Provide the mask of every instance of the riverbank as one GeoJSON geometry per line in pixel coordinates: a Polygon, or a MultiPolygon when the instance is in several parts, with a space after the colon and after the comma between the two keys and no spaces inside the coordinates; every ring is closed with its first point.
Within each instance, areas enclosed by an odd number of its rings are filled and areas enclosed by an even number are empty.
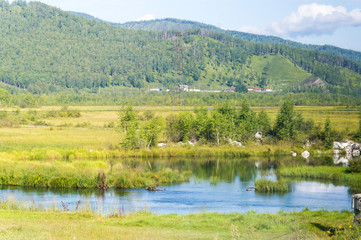
{"type": "Polygon", "coordinates": [[[300,179],[323,180],[334,180],[346,183],[348,185],[352,188],[350,189],[361,190],[361,173],[354,173],[350,172],[348,167],[321,166],[295,166],[289,167],[285,166],[277,170],[277,175],[282,177],[286,177],[300,179]]]}
{"type": "MultiPolygon", "coordinates": [[[[287,156],[291,157],[293,152],[299,155],[305,150],[301,147],[296,147],[288,143],[282,143],[271,145],[265,144],[263,145],[255,143],[250,144],[245,147],[239,147],[228,145],[213,146],[209,145],[204,145],[194,146],[187,144],[182,146],[178,145],[164,147],[160,147],[148,149],[133,150],[115,149],[106,149],[100,150],[76,148],[68,148],[64,149],[58,148],[34,148],[30,150],[18,150],[4,151],[0,152],[0,159],[7,160],[83,160],[81,159],[94,160],[120,159],[129,158],[141,158],[139,159],[156,158],[183,157],[238,157],[242,158],[249,157],[276,157],[287,156]]],[[[328,155],[332,154],[331,150],[323,151],[323,154],[328,155]]],[[[315,155],[320,155],[314,149],[309,151],[315,155]]]]}
{"type": "Polygon", "coordinates": [[[40,211],[36,210],[16,210],[2,207],[0,211],[0,239],[108,239],[326,239],[359,239],[361,235],[359,230],[351,228],[353,213],[349,212],[303,211],[298,213],[258,214],[251,212],[244,214],[234,213],[230,214],[208,213],[181,215],[157,215],[145,212],[140,212],[124,216],[120,214],[109,217],[100,216],[88,211],[72,212],[64,212],[57,210],[40,211]]]}
{"type": "Polygon", "coordinates": [[[133,188],[142,188],[152,185],[166,185],[185,182],[189,180],[191,173],[187,171],[180,172],[169,168],[164,168],[152,171],[152,165],[135,166],[131,167],[121,162],[111,161],[55,161],[26,161],[0,160],[0,186],[18,186],[29,187],[52,188],[98,188],[105,189],[110,187],[126,189],[133,188]]]}

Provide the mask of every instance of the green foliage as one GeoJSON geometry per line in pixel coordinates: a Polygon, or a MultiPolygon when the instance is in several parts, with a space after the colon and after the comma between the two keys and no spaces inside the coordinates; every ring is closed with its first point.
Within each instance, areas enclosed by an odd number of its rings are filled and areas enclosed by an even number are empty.
{"type": "Polygon", "coordinates": [[[235,89],[236,92],[241,93],[247,93],[248,91],[247,87],[242,83],[237,83],[235,89]]]}
{"type": "Polygon", "coordinates": [[[241,137],[242,135],[241,140],[246,141],[252,139],[254,135],[259,129],[257,116],[255,112],[251,110],[249,102],[247,98],[245,98],[242,102],[241,106],[242,106],[236,122],[238,127],[237,132],[241,137]]]}
{"type": "MultiPolygon", "coordinates": [[[[173,88],[180,83],[199,86],[223,88],[227,86],[235,86],[240,92],[245,92],[245,87],[259,85],[263,87],[267,85],[292,87],[297,87],[300,81],[311,73],[327,82],[334,93],[347,92],[351,89],[354,96],[359,96],[361,64],[342,58],[279,44],[265,44],[248,42],[224,33],[196,29],[183,32],[171,31],[159,32],[129,30],[107,23],[76,16],[38,2],[15,2],[1,4],[0,40],[1,44],[0,79],[8,91],[20,92],[22,96],[16,97],[16,104],[22,107],[37,107],[43,99],[26,94],[29,92],[36,95],[62,92],[71,93],[69,98],[61,98],[57,101],[85,101],[80,95],[84,94],[93,102],[95,96],[88,93],[99,94],[104,88],[111,89],[117,86],[133,88],[148,88],[155,85],[173,88]],[[253,62],[258,58],[260,63],[245,71],[246,60],[253,62]],[[354,87],[350,88],[349,79],[354,87]],[[287,84],[282,83],[286,78],[287,84]]],[[[103,97],[112,104],[117,96],[104,93],[103,97]]]]}
{"type": "Polygon", "coordinates": [[[259,111],[258,118],[258,122],[259,130],[263,133],[265,134],[270,133],[271,129],[271,122],[270,118],[266,112],[265,112],[263,108],[260,113],[259,111]]]}
{"type": "MultiPolygon", "coordinates": [[[[361,173],[351,173],[348,167],[321,166],[300,166],[296,167],[283,167],[277,170],[278,176],[287,177],[311,179],[336,180],[344,181],[345,182],[352,187],[356,189],[361,189],[361,173]]],[[[355,165],[355,169],[357,169],[359,165],[355,165]]]]}
{"type": "Polygon", "coordinates": [[[353,173],[361,173],[361,159],[354,159],[350,161],[349,164],[349,171],[353,173]]]}
{"type": "Polygon", "coordinates": [[[122,143],[122,146],[126,149],[134,149],[138,147],[139,143],[139,137],[137,133],[138,126],[138,122],[136,114],[133,109],[132,106],[129,106],[119,113],[120,122],[120,126],[121,130],[125,133],[125,137],[122,143]]]}
{"type": "Polygon", "coordinates": [[[54,188],[97,188],[100,182],[104,185],[117,188],[142,188],[151,185],[161,185],[187,181],[189,177],[189,173],[185,172],[181,173],[167,168],[154,171],[150,171],[147,166],[135,168],[125,162],[120,162],[114,163],[114,166],[107,165],[107,162],[103,161],[75,160],[47,162],[35,160],[30,162],[18,161],[6,161],[0,160],[0,186],[5,186],[10,185],[14,186],[54,188]]]}
{"type": "Polygon", "coordinates": [[[288,192],[290,191],[290,187],[288,183],[287,183],[283,180],[272,181],[267,179],[261,178],[263,179],[257,179],[255,183],[255,189],[257,192],[274,193],[284,192],[288,192]]]}
{"type": "Polygon", "coordinates": [[[193,113],[181,111],[178,115],[175,115],[168,117],[167,122],[167,135],[169,140],[175,142],[183,141],[185,142],[191,140],[194,136],[194,124],[194,118],[192,114],[193,113]]]}
{"type": "Polygon", "coordinates": [[[361,141],[361,109],[359,112],[359,127],[357,131],[355,133],[353,137],[356,139],[354,140],[361,141]]]}
{"type": "Polygon", "coordinates": [[[147,148],[156,146],[158,142],[158,140],[165,125],[165,121],[163,118],[159,117],[154,117],[147,121],[146,123],[141,130],[142,141],[143,140],[146,147],[147,148]]]}
{"type": "Polygon", "coordinates": [[[324,128],[322,133],[322,137],[323,143],[326,149],[331,149],[333,146],[334,138],[334,134],[331,128],[330,120],[328,117],[325,122],[324,128]]]}
{"type": "Polygon", "coordinates": [[[294,138],[295,134],[295,115],[293,107],[294,106],[291,100],[287,99],[283,104],[279,113],[277,116],[276,122],[274,127],[273,132],[276,137],[281,140],[290,140],[294,138]]]}
{"type": "Polygon", "coordinates": [[[288,40],[283,39],[278,37],[254,34],[243,32],[229,30],[225,30],[214,26],[202,23],[192,21],[169,18],[155,20],[145,21],[128,22],[120,25],[125,28],[136,30],[150,30],[161,31],[170,30],[186,32],[192,29],[198,30],[199,29],[203,30],[203,32],[211,31],[223,33],[235,37],[248,41],[261,43],[274,44],[281,44],[303,49],[314,50],[319,52],[341,57],[353,60],[361,63],[361,53],[356,51],[340,48],[334,46],[326,45],[318,45],[304,44],[288,40]]]}

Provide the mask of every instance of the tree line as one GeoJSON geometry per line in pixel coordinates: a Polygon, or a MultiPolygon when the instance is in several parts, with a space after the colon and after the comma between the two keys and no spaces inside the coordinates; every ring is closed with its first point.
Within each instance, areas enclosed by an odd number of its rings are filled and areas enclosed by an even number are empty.
{"type": "Polygon", "coordinates": [[[334,140],[343,138],[341,135],[333,130],[329,119],[326,120],[324,126],[316,125],[312,119],[304,119],[302,114],[294,112],[294,103],[288,98],[281,107],[274,124],[272,126],[269,115],[263,110],[258,113],[252,110],[246,97],[241,104],[241,108],[238,112],[231,104],[227,103],[218,106],[211,110],[204,107],[199,108],[193,112],[187,111],[181,111],[177,114],[171,115],[165,118],[151,114],[146,115],[142,125],[141,126],[137,115],[131,106],[124,108],[119,115],[119,130],[125,134],[121,144],[124,149],[134,149],[156,147],[161,138],[167,142],[185,144],[190,141],[192,143],[212,145],[237,144],[246,144],[255,141],[259,141],[263,143],[273,144],[279,141],[290,141],[296,143],[305,143],[308,141],[328,149],[332,148],[334,140]]]}

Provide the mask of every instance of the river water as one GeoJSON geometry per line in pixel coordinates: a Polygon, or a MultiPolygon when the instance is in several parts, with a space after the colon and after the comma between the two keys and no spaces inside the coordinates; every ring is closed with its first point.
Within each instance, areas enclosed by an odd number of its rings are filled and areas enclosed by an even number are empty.
{"type": "MultiPolygon", "coordinates": [[[[292,192],[282,194],[264,194],[253,191],[247,191],[247,187],[253,187],[255,179],[263,177],[274,179],[278,178],[273,173],[277,165],[263,160],[233,160],[154,160],[149,163],[143,161],[136,164],[151,164],[155,170],[164,166],[184,170],[192,170],[192,176],[189,182],[168,186],[162,186],[166,191],[151,192],[141,189],[124,190],[110,189],[106,191],[94,190],[73,190],[41,189],[14,187],[0,187],[0,200],[4,201],[10,198],[14,198],[23,204],[34,204],[38,207],[51,208],[55,206],[59,209],[75,210],[80,199],[79,209],[88,206],[98,213],[107,214],[113,214],[114,212],[127,213],[139,211],[147,211],[159,214],[184,214],[205,212],[212,212],[229,213],[233,212],[244,213],[249,211],[275,213],[282,211],[301,211],[306,208],[313,210],[323,209],[340,211],[345,210],[351,210],[351,195],[348,187],[340,183],[311,181],[291,181],[292,192]]],[[[129,164],[134,165],[134,161],[129,164]]]]}

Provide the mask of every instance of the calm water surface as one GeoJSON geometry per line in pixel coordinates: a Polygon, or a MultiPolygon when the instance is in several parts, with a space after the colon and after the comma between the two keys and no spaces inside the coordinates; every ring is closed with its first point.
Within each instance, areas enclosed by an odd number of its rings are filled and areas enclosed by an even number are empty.
{"type": "MultiPolygon", "coordinates": [[[[227,213],[233,212],[244,213],[250,211],[274,213],[281,211],[300,211],[306,208],[313,210],[323,209],[340,211],[345,210],[351,210],[350,204],[351,198],[348,187],[332,182],[325,183],[314,181],[295,181],[291,183],[292,191],[285,194],[263,194],[245,190],[249,187],[254,186],[255,179],[265,177],[272,179],[278,178],[273,174],[274,165],[251,161],[228,160],[216,161],[193,161],[181,160],[176,162],[170,161],[152,161],[151,163],[155,170],[165,167],[176,168],[180,170],[192,170],[192,176],[189,182],[176,185],[158,187],[165,188],[165,191],[155,192],[150,192],[143,189],[121,190],[111,189],[104,192],[96,190],[54,190],[13,187],[4,187],[0,189],[0,200],[4,201],[12,197],[26,204],[34,204],[48,208],[55,206],[62,210],[62,202],[67,205],[69,210],[75,210],[78,200],[81,208],[88,204],[95,211],[110,214],[123,208],[126,213],[144,210],[159,214],[168,214],[173,213],[180,214],[197,213],[205,211],[227,213]]],[[[131,165],[148,164],[143,162],[130,162],[131,165]]]]}

